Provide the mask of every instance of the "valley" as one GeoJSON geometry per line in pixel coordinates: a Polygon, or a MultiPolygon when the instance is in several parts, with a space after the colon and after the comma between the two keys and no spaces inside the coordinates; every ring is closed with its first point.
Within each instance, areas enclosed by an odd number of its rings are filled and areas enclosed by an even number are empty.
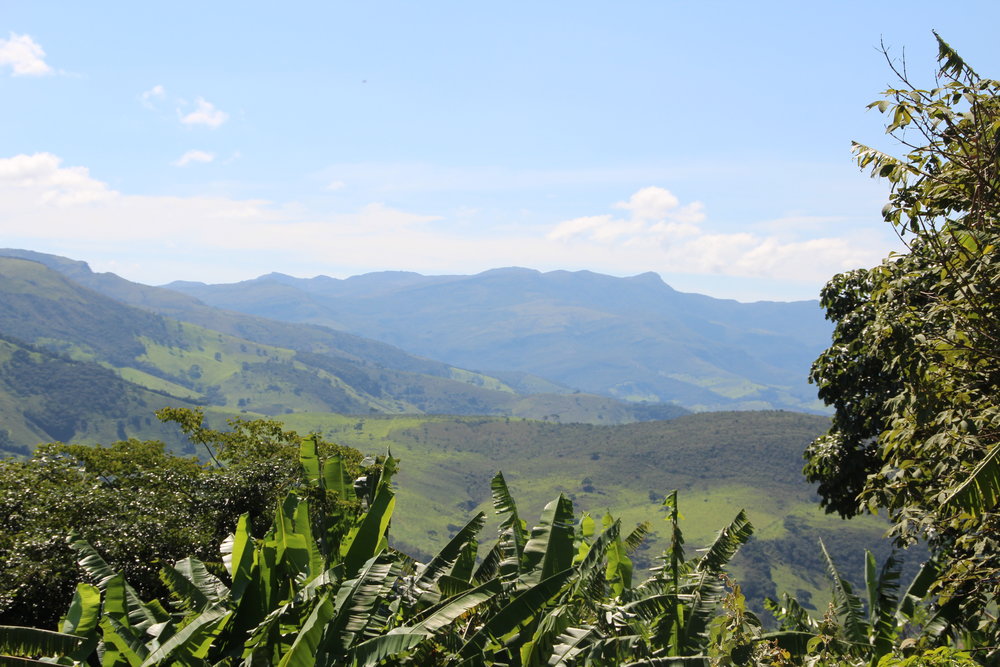
{"type": "MultiPolygon", "coordinates": [[[[635,560],[640,571],[651,567],[667,543],[659,525],[663,497],[679,489],[686,533],[693,544],[705,544],[738,508],[745,508],[758,533],[733,565],[755,602],[780,590],[802,591],[819,604],[829,596],[816,545],[819,535],[838,535],[831,548],[850,571],[859,572],[864,547],[885,553],[881,523],[873,519],[845,523],[818,510],[814,493],[801,474],[803,448],[828,427],[826,416],[771,410],[692,413],[676,403],[624,401],[601,392],[589,393],[554,380],[542,363],[537,376],[516,368],[486,374],[411,354],[398,347],[318,324],[285,322],[208,305],[189,294],[132,283],[111,274],[94,274],[84,263],[48,255],[0,250],[0,296],[7,307],[0,315],[0,412],[5,426],[0,448],[9,455],[26,456],[39,441],[106,443],[131,438],[162,440],[176,453],[198,453],[175,427],[159,422],[152,413],[161,407],[204,407],[207,425],[223,429],[228,419],[274,418],[300,433],[314,433],[369,454],[390,452],[402,460],[398,483],[401,508],[392,533],[395,545],[415,555],[435,553],[475,511],[490,512],[489,479],[500,470],[529,517],[560,492],[597,519],[609,510],[629,526],[651,521],[650,536],[635,560]]],[[[458,281],[389,274],[364,279],[368,295],[421,284],[423,289],[458,281]]],[[[781,340],[809,341],[809,332],[792,333],[764,344],[778,347],[781,340]]],[[[602,335],[574,350],[613,345],[602,335]]],[[[552,278],[535,273],[513,272],[530,283],[552,278]]],[[[496,341],[498,348],[519,349],[520,340],[496,341]]],[[[636,282],[659,291],[654,279],[639,276],[636,282]]],[[[475,311],[485,331],[497,324],[475,311]]],[[[493,277],[507,285],[512,272],[500,271],[493,277]]],[[[543,356],[552,341],[525,353],[543,356]]],[[[743,328],[763,326],[750,317],[743,328]]]]}

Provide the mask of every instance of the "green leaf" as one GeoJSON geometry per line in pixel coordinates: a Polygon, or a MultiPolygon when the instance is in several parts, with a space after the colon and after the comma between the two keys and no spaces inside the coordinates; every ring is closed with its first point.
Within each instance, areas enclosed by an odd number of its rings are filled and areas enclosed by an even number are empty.
{"type": "Polygon", "coordinates": [[[381,485],[371,506],[361,521],[356,534],[344,558],[345,571],[348,577],[355,575],[364,563],[380,553],[384,549],[385,536],[395,505],[394,494],[389,484],[381,485]]]}
{"type": "Polygon", "coordinates": [[[143,630],[154,624],[170,619],[154,605],[145,605],[136,592],[119,574],[115,573],[92,546],[84,540],[71,537],[70,547],[81,555],[79,564],[95,582],[98,589],[105,593],[105,609],[111,604],[113,609],[120,610],[121,620],[131,626],[143,630]],[[116,602],[111,600],[111,594],[108,590],[109,585],[113,588],[116,602]]]}
{"type": "Polygon", "coordinates": [[[713,542],[705,551],[696,567],[699,571],[720,572],[726,567],[739,548],[749,540],[753,533],[753,527],[744,510],[741,509],[730,525],[720,531],[713,542]]]}
{"type": "MultiPolygon", "coordinates": [[[[427,565],[419,574],[413,584],[414,593],[418,597],[422,597],[429,593],[440,578],[453,568],[455,564],[462,555],[469,543],[473,541],[485,523],[485,513],[480,512],[461,529],[449,542],[427,565]]],[[[432,595],[427,599],[431,603],[435,603],[438,596],[432,595]]]]}
{"type": "Polygon", "coordinates": [[[71,634],[26,627],[8,626],[0,626],[0,653],[8,655],[27,657],[40,656],[62,656],[74,652],[84,641],[81,637],[71,634]]]}
{"type": "Polygon", "coordinates": [[[1000,497],[1000,445],[993,447],[984,458],[961,484],[945,498],[942,504],[946,510],[953,511],[960,509],[976,517],[995,508],[1000,497]]]}
{"type": "Polygon", "coordinates": [[[66,616],[62,621],[60,628],[61,632],[81,636],[88,636],[96,629],[100,615],[101,595],[98,587],[85,583],[78,583],[71,605],[66,616]]]}
{"type": "Polygon", "coordinates": [[[325,594],[316,601],[311,612],[299,629],[289,650],[280,660],[277,667],[313,667],[316,663],[316,656],[323,633],[334,614],[334,606],[329,599],[329,594],[325,594]]]}
{"type": "Polygon", "coordinates": [[[232,613],[220,608],[209,608],[190,620],[186,625],[147,656],[140,667],[150,667],[154,665],[167,664],[176,660],[182,662],[190,658],[199,659],[205,657],[220,627],[230,619],[232,613]]]}
{"type": "Polygon", "coordinates": [[[235,533],[231,534],[222,544],[220,548],[224,565],[229,573],[232,581],[231,598],[238,603],[251,580],[251,571],[254,556],[253,547],[253,541],[249,531],[249,514],[244,514],[239,517],[235,533]]]}
{"type": "Polygon", "coordinates": [[[523,585],[532,586],[570,567],[574,556],[574,525],[575,521],[572,502],[561,493],[558,498],[547,504],[543,510],[539,523],[532,531],[531,537],[525,545],[522,554],[522,573],[520,580],[523,585]]]}
{"type": "Polygon", "coordinates": [[[520,568],[524,546],[527,539],[526,531],[518,514],[517,508],[502,473],[498,472],[491,481],[491,490],[495,512],[501,520],[498,527],[500,556],[499,569],[501,576],[506,580],[514,580],[520,572],[520,568]]]}
{"type": "Polygon", "coordinates": [[[351,500],[355,498],[353,483],[343,462],[339,455],[333,455],[325,461],[323,468],[323,477],[325,488],[329,491],[335,491],[343,500],[351,500]]]}
{"type": "Polygon", "coordinates": [[[829,575],[833,583],[833,587],[835,610],[844,626],[846,636],[849,641],[856,642],[867,642],[862,613],[862,601],[854,594],[850,584],[840,573],[829,554],[822,539],[819,539],[821,550],[826,561],[829,575]]]}
{"type": "Polygon", "coordinates": [[[113,616],[105,615],[100,622],[104,643],[113,645],[119,655],[125,659],[131,667],[139,667],[148,656],[149,651],[142,640],[142,636],[133,629],[120,622],[113,616]]]}
{"type": "Polygon", "coordinates": [[[351,664],[357,667],[372,667],[384,659],[412,649],[418,645],[428,637],[428,633],[414,629],[396,628],[383,635],[365,641],[357,645],[352,652],[353,660],[351,664]]]}
{"type": "Polygon", "coordinates": [[[460,656],[468,657],[483,649],[490,637],[499,639],[519,626],[527,623],[544,610],[548,602],[561,591],[574,574],[574,570],[568,569],[544,580],[535,586],[518,595],[485,622],[466,642],[460,650],[460,656]]]}
{"type": "Polygon", "coordinates": [[[167,565],[161,568],[161,579],[171,592],[181,603],[184,608],[191,611],[199,611],[212,604],[218,604],[228,597],[229,591],[222,582],[208,571],[204,564],[199,560],[189,557],[177,562],[174,566],[167,565]]]}
{"type": "Polygon", "coordinates": [[[499,595],[502,590],[499,580],[493,579],[477,587],[461,593],[450,598],[427,610],[420,615],[414,628],[421,631],[436,632],[467,612],[499,595]]]}
{"type": "Polygon", "coordinates": [[[315,436],[308,436],[301,439],[299,447],[299,461],[305,478],[308,485],[317,488],[320,486],[320,464],[317,451],[317,445],[315,436]]]}

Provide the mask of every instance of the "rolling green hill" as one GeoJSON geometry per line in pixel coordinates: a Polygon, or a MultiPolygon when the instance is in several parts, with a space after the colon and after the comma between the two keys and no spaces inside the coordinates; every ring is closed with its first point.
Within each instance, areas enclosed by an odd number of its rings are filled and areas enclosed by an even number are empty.
{"type": "Polygon", "coordinates": [[[0,337],[0,455],[27,455],[37,443],[63,441],[108,443],[128,437],[171,441],[179,451],[193,452],[189,444],[180,440],[174,428],[160,423],[152,412],[166,406],[193,407],[192,403],[179,397],[151,390],[127,381],[118,374],[93,362],[75,361],[6,337],[0,337]]]}
{"type": "MultiPolygon", "coordinates": [[[[211,405],[228,414],[277,415],[303,411],[354,414],[487,414],[602,423],[616,423],[683,414],[685,410],[672,406],[633,406],[608,397],[566,392],[542,394],[521,393],[500,379],[406,354],[397,348],[319,327],[274,322],[191,303],[190,297],[133,284],[109,274],[95,280],[87,267],[59,258],[54,263],[68,273],[88,276],[112,290],[151,302],[168,303],[206,324],[178,320],[126,304],[84,286],[36,261],[0,256],[0,335],[77,362],[87,362],[112,373],[128,384],[81,386],[81,392],[93,391],[122,400],[126,393],[141,389],[177,403],[211,405]]],[[[32,446],[40,439],[74,440],[84,436],[88,429],[66,427],[56,431],[13,429],[13,446],[32,446]]],[[[36,389],[22,385],[27,380],[6,370],[3,377],[9,392],[30,392],[36,389]]],[[[139,435],[139,431],[128,427],[131,412],[119,434],[139,435]]],[[[13,410],[18,400],[4,398],[13,410]]],[[[150,418],[149,409],[140,416],[150,418]]]]}
{"type": "MultiPolygon", "coordinates": [[[[748,595],[757,599],[783,591],[804,591],[821,610],[830,592],[817,540],[821,535],[836,561],[863,581],[863,549],[872,548],[884,557],[890,546],[881,536],[885,526],[875,517],[847,522],[820,511],[813,489],[801,477],[803,447],[830,425],[825,417],[789,411],[699,413],[670,420],[617,425],[563,424],[484,417],[349,417],[301,413],[281,418],[286,425],[302,432],[319,432],[331,440],[372,454],[390,450],[400,460],[398,511],[391,530],[396,542],[407,550],[433,554],[480,509],[492,516],[489,480],[498,469],[504,473],[524,517],[537,516],[545,504],[561,492],[572,498],[575,506],[598,517],[609,510],[629,524],[651,520],[653,535],[636,559],[637,567],[649,567],[668,539],[660,524],[662,498],[673,489],[679,489],[685,536],[691,548],[706,544],[743,507],[756,527],[756,537],[736,561],[736,571],[748,595]]],[[[916,567],[919,554],[909,558],[916,567]]]]}

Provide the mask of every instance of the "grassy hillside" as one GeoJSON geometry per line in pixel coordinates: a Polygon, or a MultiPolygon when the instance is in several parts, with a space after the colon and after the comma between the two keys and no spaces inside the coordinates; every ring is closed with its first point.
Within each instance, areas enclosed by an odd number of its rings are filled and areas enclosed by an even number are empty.
{"type": "MultiPolygon", "coordinates": [[[[320,328],[267,321],[199,306],[191,311],[229,331],[246,331],[258,341],[129,306],[85,287],[35,261],[0,256],[0,333],[71,360],[99,364],[126,383],[78,385],[79,393],[95,392],[93,399],[125,401],[126,385],[135,385],[179,404],[194,403],[219,407],[231,414],[246,412],[268,415],[308,412],[356,414],[479,414],[516,416],[552,420],[616,423],[682,414],[686,411],[674,406],[632,406],[610,398],[576,393],[524,394],[497,378],[409,355],[391,346],[320,328]],[[289,347],[259,341],[287,341],[289,347]]],[[[51,429],[11,428],[11,445],[31,446],[52,433],[51,429]]],[[[8,372],[4,376],[10,391],[33,392],[29,377],[8,372]]],[[[55,429],[58,435],[49,439],[76,440],[88,431],[79,425],[55,429]]],[[[130,289],[147,300],[184,301],[190,297],[158,296],[155,288],[130,289]]],[[[68,261],[52,262],[69,273],[86,276],[90,270],[68,261]]],[[[131,283],[112,277],[100,280],[123,292],[131,283]]],[[[17,412],[18,401],[5,397],[9,412],[17,412]]],[[[140,433],[126,428],[120,432],[132,436],[140,433]]],[[[27,423],[23,414],[15,421],[27,423]]]]}
{"type": "Polygon", "coordinates": [[[826,418],[789,412],[730,412],[697,414],[667,421],[608,426],[550,423],[509,419],[446,417],[344,417],[315,414],[287,415],[282,421],[300,431],[318,431],[333,440],[369,452],[390,451],[402,460],[399,478],[399,513],[391,531],[400,545],[423,552],[434,552],[478,510],[490,512],[489,479],[498,469],[504,472],[525,517],[535,517],[544,505],[562,491],[580,508],[598,516],[609,510],[629,523],[652,520],[653,537],[636,562],[646,568],[666,544],[659,522],[663,497],[672,489],[680,489],[685,534],[692,548],[707,543],[742,507],[747,509],[758,536],[737,561],[737,569],[751,596],[773,595],[776,590],[805,591],[820,605],[829,594],[817,540],[822,535],[835,559],[860,576],[864,548],[875,547],[884,554],[889,547],[880,537],[884,528],[876,518],[846,522],[820,512],[812,490],[801,478],[801,453],[806,444],[829,426],[826,418]]]}
{"type": "Polygon", "coordinates": [[[160,423],[152,413],[165,406],[190,407],[194,405],[176,396],[146,389],[93,362],[75,361],[12,339],[0,337],[0,455],[27,455],[37,443],[63,441],[107,443],[129,437],[167,440],[179,451],[191,451],[190,445],[177,437],[176,430],[160,423]]]}

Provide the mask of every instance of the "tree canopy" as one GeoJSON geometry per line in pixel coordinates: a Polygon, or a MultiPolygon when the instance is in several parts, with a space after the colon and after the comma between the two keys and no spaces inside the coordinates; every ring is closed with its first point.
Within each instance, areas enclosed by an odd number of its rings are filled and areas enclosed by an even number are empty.
{"type": "Polygon", "coordinates": [[[937,35],[940,66],[932,88],[918,88],[904,65],[888,59],[900,83],[869,106],[886,115],[887,131],[904,151],[899,158],[855,142],[857,164],[890,184],[889,201],[881,213],[907,246],[905,252],[892,254],[875,268],[852,271],[834,277],[822,291],[822,304],[836,325],[832,343],[815,362],[811,375],[823,399],[836,409],[831,430],[807,449],[806,475],[818,483],[823,506],[844,516],[887,510],[895,537],[904,543],[925,539],[943,568],[937,587],[941,604],[959,605],[972,626],[995,637],[1000,632],[995,619],[978,614],[1000,591],[1000,552],[997,548],[1000,432],[1000,264],[997,260],[1000,232],[1000,82],[982,77],[937,35]]]}

